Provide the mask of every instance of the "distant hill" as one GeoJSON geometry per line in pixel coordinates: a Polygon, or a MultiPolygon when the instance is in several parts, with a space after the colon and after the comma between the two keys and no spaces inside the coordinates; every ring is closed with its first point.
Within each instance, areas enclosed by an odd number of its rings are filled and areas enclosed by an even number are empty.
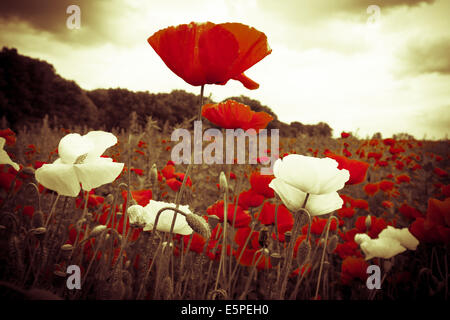
{"type": "MultiPolygon", "coordinates": [[[[151,116],[160,123],[173,125],[195,117],[198,111],[198,96],[181,90],[175,90],[170,93],[135,92],[125,89],[98,89],[90,91],[83,90],[73,81],[67,80],[58,75],[52,65],[44,61],[20,55],[17,50],[4,47],[0,53],[0,106],[1,114],[5,117],[12,128],[17,128],[27,124],[41,121],[46,114],[57,119],[58,125],[69,127],[73,125],[85,125],[92,128],[101,128],[108,130],[115,128],[128,128],[130,121],[130,116],[135,110],[140,121],[145,122],[147,116],[151,116]]],[[[304,125],[298,122],[287,124],[279,121],[277,115],[267,106],[245,96],[231,97],[230,98],[250,106],[255,111],[263,111],[272,115],[274,119],[269,125],[268,129],[277,128],[285,135],[294,136],[301,134],[331,136],[332,130],[327,123],[320,123],[316,125],[304,125]]]]}

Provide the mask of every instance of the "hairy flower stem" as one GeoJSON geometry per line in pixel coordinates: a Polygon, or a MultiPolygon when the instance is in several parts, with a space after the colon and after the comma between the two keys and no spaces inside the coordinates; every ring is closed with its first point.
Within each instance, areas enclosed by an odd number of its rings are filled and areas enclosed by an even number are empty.
{"type": "Polygon", "coordinates": [[[336,217],[332,216],[328,219],[327,223],[326,228],[325,240],[324,241],[322,255],[320,265],[318,279],[315,294],[315,296],[313,297],[317,298],[320,285],[321,278],[323,267],[324,260],[327,247],[327,245],[328,237],[332,219],[336,219],[337,226],[339,222],[336,217]]]}
{"type": "Polygon", "coordinates": [[[255,263],[256,252],[252,260],[252,265],[250,274],[247,279],[245,286],[245,287],[238,300],[244,300],[248,293],[249,288],[255,271],[257,266],[263,257],[263,253],[262,255],[261,253],[255,263]]]}
{"type": "MultiPolygon", "coordinates": [[[[74,253],[77,248],[81,231],[81,230],[77,230],[77,234],[73,247],[73,249],[70,255],[68,260],[71,261],[71,259],[74,253]]],[[[87,213],[87,208],[89,196],[89,194],[87,190],[85,193],[85,203],[81,219],[79,220],[83,220],[85,217],[87,213]]],[[[76,224],[75,227],[76,229],[76,224]]],[[[81,229],[81,225],[80,228],[81,229]]],[[[86,231],[87,233],[87,230],[86,231]]]]}
{"type": "Polygon", "coordinates": [[[60,195],[58,194],[51,208],[51,210],[48,217],[46,222],[44,226],[45,227],[47,228],[48,225],[55,210],[57,202],[58,202],[60,195]]]}
{"type": "MultiPolygon", "coordinates": [[[[282,273],[283,277],[281,284],[279,299],[283,301],[285,293],[292,263],[293,257],[293,253],[295,245],[296,240],[301,228],[300,223],[301,214],[295,214],[294,224],[292,230],[292,236],[288,246],[287,255],[284,265],[282,273]]],[[[309,193],[307,193],[302,208],[303,210],[306,206],[306,204],[309,197],[309,193]]]]}

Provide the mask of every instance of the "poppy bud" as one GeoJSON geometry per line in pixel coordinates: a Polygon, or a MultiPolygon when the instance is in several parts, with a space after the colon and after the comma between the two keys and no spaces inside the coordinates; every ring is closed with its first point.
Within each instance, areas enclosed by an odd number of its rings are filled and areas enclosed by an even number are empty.
{"type": "Polygon", "coordinates": [[[269,257],[270,251],[268,248],[263,248],[261,249],[260,249],[263,255],[267,257],[268,255],[269,257]]]}
{"type": "Polygon", "coordinates": [[[261,247],[266,248],[268,244],[268,238],[269,236],[267,228],[265,228],[260,231],[258,241],[261,247]]]}
{"type": "Polygon", "coordinates": [[[211,229],[214,229],[220,221],[220,218],[218,216],[214,215],[210,215],[209,217],[208,215],[208,222],[211,229]]]}
{"type": "Polygon", "coordinates": [[[272,266],[276,267],[281,262],[282,256],[277,252],[273,252],[272,254],[271,252],[270,259],[271,257],[271,262],[272,266]]]}
{"type": "Polygon", "coordinates": [[[45,237],[46,230],[47,231],[45,227],[38,227],[40,228],[35,228],[30,230],[30,233],[34,235],[39,241],[44,239],[43,238],[45,237]]]}
{"type": "Polygon", "coordinates": [[[300,267],[301,266],[303,265],[308,261],[311,249],[311,246],[309,242],[305,240],[303,240],[300,244],[297,253],[297,261],[300,267]]]}
{"type": "Polygon", "coordinates": [[[286,231],[284,234],[285,238],[285,242],[288,243],[291,241],[292,233],[291,231],[286,231]]]}
{"type": "Polygon", "coordinates": [[[112,204],[114,199],[114,198],[113,194],[108,194],[105,199],[105,204],[112,204]]]}
{"type": "Polygon", "coordinates": [[[372,216],[368,215],[365,220],[365,225],[367,230],[369,230],[371,226],[371,217],[372,216]]]}
{"type": "Polygon", "coordinates": [[[156,163],[154,163],[150,171],[150,182],[152,186],[155,185],[158,179],[158,173],[156,163]]]}
{"type": "Polygon", "coordinates": [[[99,225],[95,227],[94,227],[90,233],[89,237],[94,237],[98,236],[101,232],[107,229],[108,228],[104,225],[99,225]]]}
{"type": "Polygon", "coordinates": [[[228,190],[228,184],[227,179],[224,172],[222,171],[220,174],[219,182],[220,188],[221,191],[224,192],[228,190]]]}
{"type": "Polygon", "coordinates": [[[202,217],[195,214],[187,214],[186,217],[186,221],[191,228],[196,232],[206,239],[209,239],[211,235],[211,231],[209,226],[208,224],[202,217]]]}
{"type": "Polygon", "coordinates": [[[330,239],[328,243],[327,250],[327,251],[329,254],[333,253],[337,246],[338,242],[338,237],[337,235],[333,235],[330,239]]]}

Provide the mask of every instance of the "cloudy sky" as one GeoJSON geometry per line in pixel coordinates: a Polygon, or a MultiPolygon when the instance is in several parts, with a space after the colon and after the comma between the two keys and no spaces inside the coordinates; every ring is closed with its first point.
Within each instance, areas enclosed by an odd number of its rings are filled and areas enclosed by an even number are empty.
{"type": "Polygon", "coordinates": [[[191,86],[171,72],[148,44],[146,39],[159,29],[192,21],[239,22],[252,26],[265,33],[273,52],[245,73],[261,85],[259,89],[251,91],[243,87],[241,83],[232,80],[225,86],[206,86],[205,93],[217,101],[236,95],[246,95],[271,107],[283,122],[297,121],[307,124],[326,122],[333,128],[335,136],[342,131],[351,131],[363,137],[380,131],[385,138],[399,132],[407,132],[419,138],[442,138],[450,134],[450,35],[450,0],[291,0],[287,1],[259,0],[146,0],[39,0],[0,1],[0,46],[16,47],[20,54],[43,59],[54,65],[59,75],[75,81],[84,89],[121,87],[136,91],[169,92],[174,89],[181,89],[198,94],[200,88],[191,86]],[[81,10],[81,29],[67,29],[67,8],[71,4],[77,4],[81,10]]]}

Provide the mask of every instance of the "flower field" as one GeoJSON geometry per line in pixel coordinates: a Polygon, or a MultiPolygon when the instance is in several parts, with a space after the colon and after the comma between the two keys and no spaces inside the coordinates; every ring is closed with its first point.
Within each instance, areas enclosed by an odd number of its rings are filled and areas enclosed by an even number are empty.
{"type": "MultiPolygon", "coordinates": [[[[448,142],[383,139],[360,140],[343,133],[341,139],[280,139],[280,157],[301,154],[316,158],[331,157],[341,163],[350,159],[368,164],[363,174],[353,174],[354,164],[346,165],[356,183],[345,185],[339,192],[343,207],[326,214],[316,216],[289,209],[269,185],[274,177],[259,174],[260,165],[192,165],[181,198],[180,191],[188,165],[175,165],[170,160],[173,145],[169,132],[162,132],[150,121],[145,129],[132,122],[128,132],[114,132],[118,142],[106,150],[103,156],[111,157],[114,163],[124,163],[123,169],[113,182],[70,196],[65,196],[46,188],[36,180],[38,169],[60,157],[58,142],[70,132],[87,133],[88,128],[51,129],[46,125],[15,133],[8,129],[0,131],[6,142],[4,148],[19,167],[1,164],[1,281],[4,288],[31,294],[35,288],[65,299],[387,299],[448,298],[448,245],[450,239],[448,169],[448,142]],[[407,228],[420,244],[408,251],[395,241],[371,251],[358,240],[363,234],[369,241],[390,228],[407,228]],[[140,221],[137,207],[153,213],[178,202],[184,215],[178,214],[171,233],[172,211],[166,211],[166,217],[155,225],[155,216],[143,214],[140,221]],[[380,265],[382,277],[381,289],[371,291],[366,285],[368,265],[380,265]],[[81,290],[67,289],[68,265],[78,265],[81,270],[81,290]],[[224,200],[227,206],[227,223],[224,223],[224,200]],[[401,250],[392,252],[396,244],[401,250]]],[[[101,172],[93,170],[91,180],[102,179],[101,172]]],[[[315,184],[307,175],[302,178],[308,184],[315,184]]],[[[307,207],[313,214],[316,207],[307,207]]]]}

